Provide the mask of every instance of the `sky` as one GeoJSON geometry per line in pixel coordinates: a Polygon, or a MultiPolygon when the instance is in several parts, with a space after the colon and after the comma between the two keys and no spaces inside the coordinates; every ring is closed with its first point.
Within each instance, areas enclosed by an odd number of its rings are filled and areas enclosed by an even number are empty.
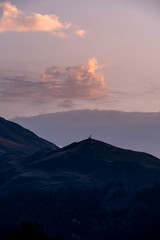
{"type": "Polygon", "coordinates": [[[10,1],[0,1],[0,113],[2,117],[8,118],[12,118],[16,116],[31,116],[46,113],[82,109],[92,109],[115,110],[132,112],[136,111],[143,112],[156,112],[160,111],[159,103],[160,89],[160,2],[157,0],[80,0],[33,0],[12,0],[10,1]]]}

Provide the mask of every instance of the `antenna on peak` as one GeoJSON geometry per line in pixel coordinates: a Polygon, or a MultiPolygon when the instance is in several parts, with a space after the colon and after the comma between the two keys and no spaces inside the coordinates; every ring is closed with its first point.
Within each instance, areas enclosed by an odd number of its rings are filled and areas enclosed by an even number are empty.
{"type": "Polygon", "coordinates": [[[89,139],[93,138],[92,137],[92,135],[89,135],[89,139]]]}

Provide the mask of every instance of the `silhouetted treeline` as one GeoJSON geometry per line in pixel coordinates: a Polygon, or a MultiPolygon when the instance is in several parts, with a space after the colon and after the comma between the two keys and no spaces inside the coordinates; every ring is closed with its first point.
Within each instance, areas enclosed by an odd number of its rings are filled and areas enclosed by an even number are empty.
{"type": "MultiPolygon", "coordinates": [[[[12,229],[9,234],[8,234],[4,236],[4,240],[38,240],[49,240],[48,236],[47,235],[43,233],[43,225],[41,225],[36,222],[33,223],[29,221],[25,222],[26,221],[22,221],[21,226],[21,228],[17,229],[12,229]]],[[[51,240],[63,240],[63,238],[59,236],[55,236],[52,238],[49,239],[51,240]]]]}

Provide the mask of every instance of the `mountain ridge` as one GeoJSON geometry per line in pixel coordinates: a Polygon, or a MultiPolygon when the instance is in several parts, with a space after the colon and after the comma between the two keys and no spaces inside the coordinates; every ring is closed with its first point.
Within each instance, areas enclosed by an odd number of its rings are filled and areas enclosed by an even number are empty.
{"type": "Polygon", "coordinates": [[[39,137],[28,129],[24,128],[18,124],[0,117],[0,141],[1,145],[0,146],[0,150],[1,154],[14,153],[19,153],[28,155],[33,153],[44,147],[48,147],[52,149],[57,149],[58,147],[50,142],[39,137]]]}
{"type": "Polygon", "coordinates": [[[137,152],[130,150],[122,149],[106,143],[93,139],[88,138],[79,142],[75,142],[65,147],[52,151],[46,149],[46,151],[41,150],[30,156],[20,163],[25,167],[26,171],[25,176],[30,175],[35,178],[35,184],[41,185],[42,190],[46,186],[50,186],[49,188],[53,190],[63,186],[65,188],[74,185],[81,187],[89,186],[91,187],[96,186],[100,187],[113,181],[120,181],[125,182],[126,185],[135,185],[134,181],[139,183],[139,187],[160,180],[160,159],[149,154],[141,152],[137,152]]]}

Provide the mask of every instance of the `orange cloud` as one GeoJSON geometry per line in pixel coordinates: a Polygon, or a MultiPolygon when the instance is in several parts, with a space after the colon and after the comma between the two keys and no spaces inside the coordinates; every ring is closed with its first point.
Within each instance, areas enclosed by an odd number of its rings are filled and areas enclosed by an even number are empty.
{"type": "Polygon", "coordinates": [[[47,69],[42,73],[41,78],[36,80],[31,73],[15,72],[7,72],[0,71],[0,101],[3,102],[29,102],[33,104],[45,104],[52,103],[56,105],[68,108],[72,107],[76,102],[81,101],[81,102],[88,101],[96,100],[98,101],[103,99],[104,100],[106,96],[106,86],[103,74],[99,71],[102,67],[98,65],[97,59],[93,58],[85,65],[78,65],[65,68],[53,67],[47,69]]]}
{"type": "Polygon", "coordinates": [[[54,94],[56,94],[57,99],[58,98],[62,98],[87,99],[96,99],[103,98],[105,94],[106,86],[103,75],[101,72],[97,72],[97,70],[102,68],[102,66],[99,66],[97,61],[96,58],[93,58],[88,60],[88,65],[79,65],[71,67],[64,69],[53,67],[46,69],[46,71],[42,73],[42,82],[45,82],[49,87],[52,92],[52,89],[54,94]]]}
{"type": "Polygon", "coordinates": [[[83,38],[85,37],[85,31],[81,29],[79,30],[78,30],[74,33],[77,35],[83,38]]]}
{"type": "Polygon", "coordinates": [[[98,66],[98,63],[96,58],[91,58],[93,59],[89,59],[88,65],[89,67],[88,72],[95,74],[95,72],[97,69],[101,69],[104,67],[102,66],[98,66]]]}
{"type": "Polygon", "coordinates": [[[23,16],[23,12],[19,11],[15,5],[13,5],[9,2],[2,2],[4,3],[0,3],[0,9],[1,7],[3,11],[2,13],[2,17],[0,20],[0,32],[13,31],[23,32],[28,31],[38,31],[49,32],[56,36],[61,37],[67,37],[69,32],[77,35],[81,37],[84,37],[85,31],[74,25],[70,23],[62,23],[56,15],[46,15],[48,14],[43,15],[38,13],[33,13],[32,15],[28,16],[23,16]]]}

